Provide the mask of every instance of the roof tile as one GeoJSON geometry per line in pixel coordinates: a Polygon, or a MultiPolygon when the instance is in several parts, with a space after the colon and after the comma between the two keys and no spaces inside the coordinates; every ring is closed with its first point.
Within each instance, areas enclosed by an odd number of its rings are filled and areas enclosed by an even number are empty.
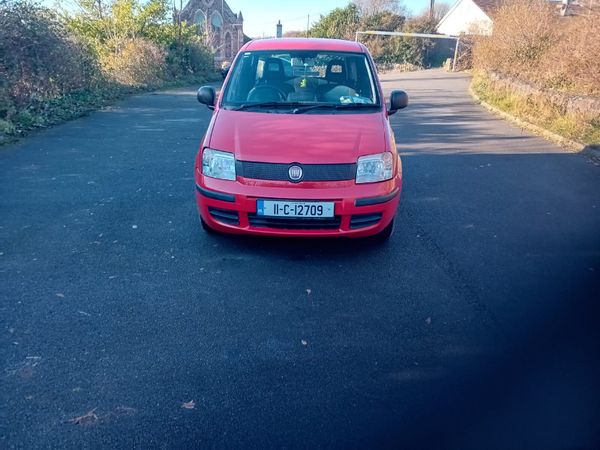
{"type": "Polygon", "coordinates": [[[489,15],[491,13],[500,6],[500,0],[472,0],[475,4],[487,14],[489,15]]]}

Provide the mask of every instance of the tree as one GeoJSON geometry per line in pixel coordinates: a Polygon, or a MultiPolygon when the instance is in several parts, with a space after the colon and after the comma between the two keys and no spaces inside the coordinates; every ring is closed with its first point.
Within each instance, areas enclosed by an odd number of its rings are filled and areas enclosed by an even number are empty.
{"type": "MultiPolygon", "coordinates": [[[[403,38],[400,43],[397,52],[402,55],[404,61],[417,66],[424,67],[428,65],[428,54],[434,43],[432,39],[422,38],[403,38]]],[[[428,14],[425,14],[408,20],[402,30],[409,33],[415,33],[432,34],[436,33],[436,27],[438,22],[435,18],[431,18],[428,14]]]]}
{"type": "MultiPolygon", "coordinates": [[[[401,30],[406,19],[404,16],[388,11],[383,11],[378,13],[361,17],[360,30],[366,30],[387,31],[392,32],[401,30]]],[[[380,62],[387,61],[394,56],[394,38],[375,36],[363,36],[362,41],[369,49],[375,60],[380,62]]]]}
{"type": "Polygon", "coordinates": [[[362,16],[360,24],[360,28],[364,30],[391,31],[397,31],[401,30],[407,17],[388,11],[384,11],[368,16],[362,16]]]}
{"type": "Polygon", "coordinates": [[[436,2],[434,8],[434,12],[433,16],[438,22],[447,14],[451,7],[452,6],[448,3],[440,2],[436,2]]]}
{"type": "Polygon", "coordinates": [[[310,36],[314,37],[329,38],[346,39],[353,40],[360,21],[360,16],[358,7],[354,4],[350,4],[344,8],[336,8],[325,16],[321,16],[318,22],[314,24],[310,31],[310,36]]]}
{"type": "Polygon", "coordinates": [[[286,31],[283,36],[287,38],[291,38],[306,37],[306,31],[296,30],[289,30],[291,31],[286,31]]]}
{"type": "Polygon", "coordinates": [[[353,4],[355,4],[359,10],[362,17],[367,17],[385,12],[389,12],[401,15],[406,15],[406,9],[400,0],[353,0],[353,4]]]}

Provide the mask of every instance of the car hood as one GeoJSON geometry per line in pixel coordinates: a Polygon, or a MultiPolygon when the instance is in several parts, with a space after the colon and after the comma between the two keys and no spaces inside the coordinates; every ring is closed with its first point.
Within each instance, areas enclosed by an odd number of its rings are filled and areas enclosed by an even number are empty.
{"type": "Polygon", "coordinates": [[[249,161],[281,163],[297,162],[306,164],[327,163],[353,163],[361,155],[386,151],[385,126],[382,112],[365,114],[346,113],[338,114],[296,114],[260,113],[220,109],[215,119],[209,143],[210,147],[219,150],[234,152],[238,160],[249,161]]]}

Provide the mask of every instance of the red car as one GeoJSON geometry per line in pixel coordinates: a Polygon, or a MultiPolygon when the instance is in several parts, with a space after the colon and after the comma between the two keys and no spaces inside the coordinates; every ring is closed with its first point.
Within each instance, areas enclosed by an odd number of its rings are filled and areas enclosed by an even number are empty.
{"type": "Polygon", "coordinates": [[[391,234],[402,187],[402,168],[388,116],[407,106],[409,97],[402,91],[393,91],[386,106],[373,61],[365,46],[357,42],[323,39],[270,39],[250,41],[240,50],[227,76],[218,99],[214,88],[206,85],[198,90],[198,101],[215,110],[195,162],[196,197],[202,225],[206,230],[230,233],[281,236],[337,236],[360,237],[378,235],[385,238],[391,234]]]}

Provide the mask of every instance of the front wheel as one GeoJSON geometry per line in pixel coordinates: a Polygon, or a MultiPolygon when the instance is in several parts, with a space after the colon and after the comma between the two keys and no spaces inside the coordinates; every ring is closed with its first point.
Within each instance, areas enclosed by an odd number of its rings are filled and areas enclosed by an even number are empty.
{"type": "Polygon", "coordinates": [[[375,240],[383,242],[383,241],[387,241],[393,233],[394,229],[395,217],[383,230],[374,236],[373,237],[375,240]]]}
{"type": "Polygon", "coordinates": [[[218,232],[212,228],[206,223],[202,217],[201,215],[200,218],[201,225],[204,231],[210,234],[217,234],[218,232]]]}

